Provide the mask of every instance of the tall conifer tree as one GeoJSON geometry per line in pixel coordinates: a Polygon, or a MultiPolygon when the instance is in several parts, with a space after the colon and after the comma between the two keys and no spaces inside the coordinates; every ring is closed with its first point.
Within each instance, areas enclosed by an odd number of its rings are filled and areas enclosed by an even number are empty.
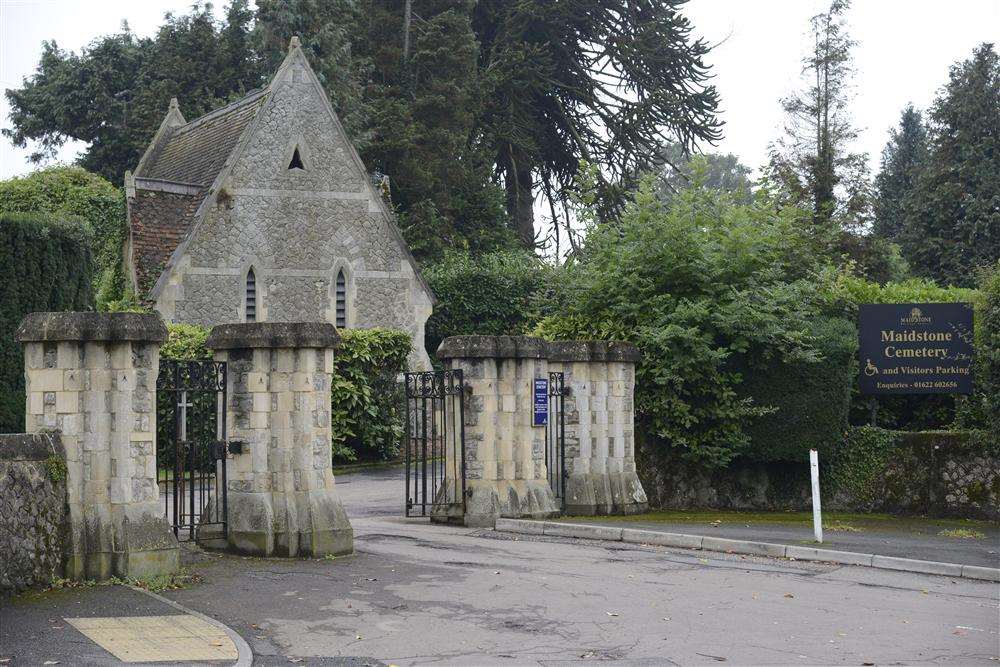
{"type": "Polygon", "coordinates": [[[926,165],[928,150],[928,134],[921,112],[910,104],[903,110],[898,127],[890,130],[890,138],[882,152],[881,167],[875,183],[876,194],[874,206],[875,217],[874,232],[887,240],[897,240],[905,224],[903,209],[904,200],[913,192],[920,174],[926,165]]]}
{"type": "Polygon", "coordinates": [[[787,115],[785,135],[772,146],[766,173],[767,180],[785,199],[811,209],[814,223],[826,228],[861,227],[869,216],[870,196],[867,178],[867,155],[850,150],[859,133],[851,121],[849,108],[852,97],[851,82],[854,72],[852,52],[855,42],[848,34],[845,17],[850,7],[850,0],[833,0],[827,11],[816,15],[810,20],[811,50],[802,61],[802,73],[806,88],[783,99],[782,106],[787,115]]]}
{"type": "Polygon", "coordinates": [[[947,83],[930,109],[932,144],[927,167],[921,174],[916,188],[904,205],[906,223],[899,236],[904,254],[915,272],[943,283],[970,286],[976,281],[975,268],[995,264],[1000,257],[1000,60],[993,44],[985,43],[976,48],[971,58],[953,66],[947,83]]]}

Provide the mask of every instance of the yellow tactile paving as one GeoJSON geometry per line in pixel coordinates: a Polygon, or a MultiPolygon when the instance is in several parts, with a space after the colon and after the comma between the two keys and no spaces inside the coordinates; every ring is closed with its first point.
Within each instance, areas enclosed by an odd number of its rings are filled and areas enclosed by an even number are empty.
{"type": "Polygon", "coordinates": [[[231,660],[238,659],[238,651],[230,638],[221,630],[201,619],[187,614],[179,615],[84,618],[65,618],[67,622],[83,634],[123,662],[129,663],[152,662],[231,660]]]}

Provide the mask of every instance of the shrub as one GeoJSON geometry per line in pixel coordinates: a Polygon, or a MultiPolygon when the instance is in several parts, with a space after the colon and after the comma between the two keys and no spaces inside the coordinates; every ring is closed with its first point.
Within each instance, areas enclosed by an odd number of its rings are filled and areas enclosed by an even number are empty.
{"type": "Polygon", "coordinates": [[[758,461],[806,461],[808,449],[817,449],[823,454],[837,448],[847,428],[852,386],[856,373],[857,331],[846,319],[818,318],[812,332],[820,359],[814,362],[770,363],[760,369],[746,372],[738,393],[753,399],[754,403],[773,410],[749,422],[745,428],[750,440],[745,457],[758,461]]]}
{"type": "Polygon", "coordinates": [[[126,237],[125,204],[122,191],[101,177],[76,166],[55,166],[36,171],[26,176],[0,182],[0,213],[28,213],[70,220],[89,226],[93,233],[92,242],[94,265],[93,285],[98,307],[103,309],[112,302],[126,298],[128,292],[123,268],[122,249],[126,237]]]}
{"type": "Polygon", "coordinates": [[[29,215],[0,213],[0,432],[22,432],[24,428],[25,389],[22,349],[14,339],[16,328],[27,313],[38,311],[86,310],[93,309],[92,282],[91,235],[86,228],[72,222],[29,215]]]}
{"type": "Polygon", "coordinates": [[[977,305],[976,353],[977,357],[975,381],[978,388],[971,401],[970,409],[975,413],[974,420],[982,423],[992,433],[995,440],[1000,442],[1000,260],[992,267],[983,271],[979,284],[980,290],[980,299],[977,305]]]}
{"type": "Polygon", "coordinates": [[[636,380],[636,410],[642,427],[687,459],[713,466],[722,466],[749,448],[747,424],[775,409],[739,392],[745,375],[757,369],[819,363],[824,359],[814,331],[821,304],[817,285],[829,271],[822,263],[823,254],[800,210],[779,208],[762,195],[749,205],[737,204],[726,194],[695,186],[662,203],[647,182],[642,186],[617,223],[593,225],[579,262],[565,268],[555,288],[564,313],[543,319],[534,332],[548,338],[615,338],[637,343],[642,353],[636,380]]]}
{"type": "Polygon", "coordinates": [[[342,340],[335,357],[335,371],[332,383],[332,406],[331,415],[334,453],[336,458],[349,461],[357,460],[391,459],[398,454],[403,429],[402,410],[404,400],[397,377],[407,370],[407,361],[411,346],[411,337],[404,332],[384,329],[349,329],[340,331],[342,340]]]}
{"type": "Polygon", "coordinates": [[[200,359],[212,359],[212,352],[206,348],[205,343],[210,332],[209,328],[197,325],[179,323],[167,325],[168,333],[168,338],[160,347],[160,358],[195,360],[200,359]]]}
{"type": "Polygon", "coordinates": [[[522,333],[538,319],[535,306],[538,293],[543,289],[550,271],[539,259],[525,252],[511,251],[500,251],[476,257],[467,253],[454,251],[445,254],[442,260],[427,267],[423,273],[438,301],[426,326],[425,347],[433,354],[444,337],[455,335],[474,334],[497,335],[522,333]]]}

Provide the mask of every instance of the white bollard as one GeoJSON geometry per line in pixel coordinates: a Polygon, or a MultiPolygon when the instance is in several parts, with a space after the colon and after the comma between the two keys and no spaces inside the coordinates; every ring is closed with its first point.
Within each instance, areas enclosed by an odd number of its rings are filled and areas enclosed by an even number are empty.
{"type": "Polygon", "coordinates": [[[811,448],[810,453],[810,461],[812,492],[812,501],[814,532],[815,540],[821,544],[823,540],[821,513],[818,454],[817,450],[811,448]]]}

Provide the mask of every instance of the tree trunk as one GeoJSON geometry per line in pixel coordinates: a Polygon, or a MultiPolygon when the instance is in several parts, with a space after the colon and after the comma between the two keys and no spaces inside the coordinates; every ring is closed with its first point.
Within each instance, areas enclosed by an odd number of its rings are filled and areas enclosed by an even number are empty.
{"type": "Polygon", "coordinates": [[[523,152],[512,147],[508,155],[505,179],[506,197],[506,208],[518,237],[527,248],[535,249],[535,235],[533,215],[533,190],[532,169],[529,161],[523,152]]]}

